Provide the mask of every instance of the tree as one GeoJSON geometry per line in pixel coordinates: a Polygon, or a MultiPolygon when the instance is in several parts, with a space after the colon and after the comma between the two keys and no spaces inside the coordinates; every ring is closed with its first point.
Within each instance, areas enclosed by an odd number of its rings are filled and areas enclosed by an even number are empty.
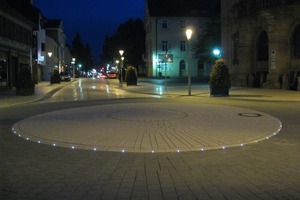
{"type": "Polygon", "coordinates": [[[218,17],[214,17],[205,23],[205,24],[203,32],[199,35],[198,43],[195,46],[196,56],[200,58],[201,59],[203,63],[212,63],[215,59],[214,55],[212,54],[212,50],[215,48],[219,48],[221,45],[221,27],[220,18],[218,17]]]}
{"type": "Polygon", "coordinates": [[[84,45],[82,42],[81,37],[79,32],[78,31],[72,41],[71,52],[72,56],[76,58],[76,63],[82,65],[82,69],[80,70],[87,71],[94,65],[94,61],[92,57],[92,53],[89,44],[84,45]]]}
{"type": "Polygon", "coordinates": [[[138,69],[139,67],[144,65],[143,61],[142,56],[145,50],[145,37],[144,24],[142,20],[138,18],[139,19],[130,19],[123,23],[119,25],[116,32],[111,36],[106,36],[103,47],[103,53],[100,57],[102,63],[109,63],[115,60],[120,58],[119,51],[121,49],[125,51],[124,55],[127,63],[134,66],[138,69]]]}
{"type": "Polygon", "coordinates": [[[81,70],[86,71],[91,70],[92,66],[93,68],[94,63],[94,59],[92,58],[92,54],[91,49],[89,44],[87,43],[84,48],[84,50],[82,54],[83,58],[82,57],[83,61],[83,69],[81,70]]]}

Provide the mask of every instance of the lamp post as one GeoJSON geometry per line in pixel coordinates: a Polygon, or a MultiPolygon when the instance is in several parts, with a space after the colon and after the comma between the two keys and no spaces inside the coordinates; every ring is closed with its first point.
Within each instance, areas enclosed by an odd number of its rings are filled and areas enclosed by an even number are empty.
{"type": "Polygon", "coordinates": [[[73,77],[75,80],[75,60],[77,59],[73,58],[72,57],[72,62],[71,63],[73,66],[73,77]]]}
{"type": "Polygon", "coordinates": [[[123,53],[124,55],[124,50],[119,50],[119,53],[121,57],[121,61],[120,74],[121,75],[120,80],[120,87],[124,86],[123,85],[123,68],[124,60],[123,53]]]}
{"type": "Polygon", "coordinates": [[[187,29],[186,31],[186,35],[188,42],[188,95],[191,96],[191,40],[193,32],[191,29],[187,29]]]}
{"type": "Polygon", "coordinates": [[[47,79],[49,74],[51,80],[51,74],[53,70],[52,62],[51,58],[52,56],[52,52],[48,52],[47,55],[48,53],[49,60],[47,62],[48,66],[48,70],[47,70],[48,72],[47,79]]]}

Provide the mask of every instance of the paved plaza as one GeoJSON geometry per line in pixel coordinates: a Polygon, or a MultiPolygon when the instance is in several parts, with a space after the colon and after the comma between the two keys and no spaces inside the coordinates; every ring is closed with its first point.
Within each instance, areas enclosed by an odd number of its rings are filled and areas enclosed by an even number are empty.
{"type": "Polygon", "coordinates": [[[13,132],[24,139],[40,143],[70,148],[104,151],[131,152],[163,152],[194,151],[216,149],[238,146],[242,146],[250,143],[254,143],[265,139],[270,138],[280,132],[281,128],[281,122],[277,119],[265,113],[258,112],[253,110],[225,106],[211,105],[205,105],[182,103],[156,103],[150,104],[142,103],[93,106],[69,109],[46,113],[24,119],[13,126],[13,132]]]}
{"type": "Polygon", "coordinates": [[[89,96],[83,101],[50,101],[54,99],[60,100],[69,98],[59,94],[65,92],[64,88],[73,88],[72,82],[54,86],[44,83],[37,85],[35,96],[23,97],[14,97],[10,95],[0,95],[0,199],[108,199],[140,199],[167,200],[171,199],[244,200],[300,200],[300,133],[300,93],[292,91],[244,88],[232,88],[229,97],[210,97],[207,91],[207,86],[194,84],[192,88],[192,96],[186,96],[187,88],[172,86],[156,88],[145,82],[140,82],[137,87],[112,88],[119,98],[101,97],[102,91],[95,89],[83,89],[89,96]]]}

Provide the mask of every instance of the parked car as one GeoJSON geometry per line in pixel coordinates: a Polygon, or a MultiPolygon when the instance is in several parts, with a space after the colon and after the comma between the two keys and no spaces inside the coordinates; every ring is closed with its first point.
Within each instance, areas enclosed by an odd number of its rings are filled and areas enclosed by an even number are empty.
{"type": "Polygon", "coordinates": [[[61,82],[62,81],[71,81],[71,75],[69,73],[65,72],[61,72],[60,75],[61,82]]]}
{"type": "Polygon", "coordinates": [[[116,79],[118,77],[118,73],[112,72],[108,72],[110,73],[107,73],[106,77],[107,75],[107,78],[116,79]]]}

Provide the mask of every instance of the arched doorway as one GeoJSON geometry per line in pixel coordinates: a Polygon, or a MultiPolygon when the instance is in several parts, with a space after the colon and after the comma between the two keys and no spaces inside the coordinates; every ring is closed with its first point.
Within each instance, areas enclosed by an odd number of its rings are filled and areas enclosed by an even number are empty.
{"type": "MultiPolygon", "coordinates": [[[[292,56],[291,54],[292,59],[300,59],[300,26],[298,26],[295,30],[294,34],[292,35],[291,44],[291,48],[292,56]]],[[[291,90],[295,90],[295,92],[298,88],[298,78],[300,75],[300,71],[292,70],[294,71],[290,71],[289,78],[289,89],[291,90]]]]}
{"type": "Polygon", "coordinates": [[[262,31],[259,36],[257,41],[256,50],[256,65],[254,70],[253,79],[253,87],[259,88],[262,87],[264,82],[266,82],[267,78],[269,63],[269,40],[268,35],[266,31],[262,31]]]}
{"type": "Polygon", "coordinates": [[[179,76],[182,77],[186,76],[186,64],[184,60],[181,60],[179,63],[179,76]]]}

